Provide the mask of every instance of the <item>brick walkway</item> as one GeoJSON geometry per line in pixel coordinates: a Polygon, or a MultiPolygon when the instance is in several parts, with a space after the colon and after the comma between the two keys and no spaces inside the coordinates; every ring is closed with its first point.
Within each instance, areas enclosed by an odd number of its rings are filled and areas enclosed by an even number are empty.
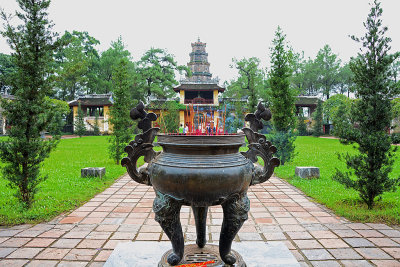
{"type": "MultiPolygon", "coordinates": [[[[60,216],[51,222],[35,225],[23,225],[0,230],[0,266],[102,266],[118,243],[126,241],[167,241],[168,239],[154,219],[154,214],[151,207],[155,195],[152,188],[135,183],[125,175],[112,186],[81,207],[66,216],[60,216]]],[[[324,207],[311,201],[295,188],[279,179],[272,177],[268,183],[251,187],[248,193],[251,203],[249,218],[239,232],[236,241],[262,240],[269,242],[284,242],[303,266],[400,266],[400,230],[381,224],[372,224],[352,223],[343,218],[338,217],[324,207]]],[[[208,223],[209,242],[218,241],[223,210],[217,206],[210,208],[208,223]]],[[[195,230],[193,216],[188,207],[182,207],[181,218],[186,242],[195,241],[195,230]]]]}

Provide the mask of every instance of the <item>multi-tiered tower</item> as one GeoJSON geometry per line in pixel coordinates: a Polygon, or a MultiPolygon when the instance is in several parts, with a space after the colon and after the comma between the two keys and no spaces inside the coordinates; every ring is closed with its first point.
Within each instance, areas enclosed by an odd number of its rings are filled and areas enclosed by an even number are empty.
{"type": "Polygon", "coordinates": [[[193,127],[198,128],[198,122],[202,121],[213,124],[220,116],[218,109],[219,104],[218,97],[218,92],[223,92],[225,88],[218,86],[218,79],[212,79],[212,75],[209,70],[210,64],[208,61],[208,54],[206,51],[206,43],[201,42],[199,38],[198,41],[191,44],[192,48],[192,52],[189,54],[190,58],[190,61],[187,65],[190,69],[193,75],[180,81],[182,83],[173,89],[180,94],[180,104],[193,105],[196,112],[196,116],[200,118],[195,118],[193,122],[190,121],[191,118],[189,108],[185,111],[181,111],[180,116],[180,122],[182,125],[194,123],[193,127]]]}
{"type": "Polygon", "coordinates": [[[192,75],[188,80],[188,81],[193,82],[202,82],[211,81],[212,74],[210,73],[209,68],[210,64],[208,61],[208,54],[205,49],[206,49],[206,43],[201,42],[199,38],[197,42],[191,44],[192,48],[192,52],[189,54],[190,58],[190,62],[187,64],[190,69],[192,73],[192,75]]]}

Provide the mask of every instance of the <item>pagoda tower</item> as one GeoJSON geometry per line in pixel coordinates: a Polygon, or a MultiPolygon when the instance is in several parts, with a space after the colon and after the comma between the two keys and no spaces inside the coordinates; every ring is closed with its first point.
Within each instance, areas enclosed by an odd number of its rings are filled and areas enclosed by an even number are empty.
{"type": "Polygon", "coordinates": [[[187,65],[190,69],[192,73],[192,76],[188,78],[188,81],[193,82],[204,82],[211,81],[212,74],[210,73],[209,68],[210,64],[208,61],[208,54],[206,51],[206,43],[201,42],[199,38],[198,41],[194,43],[191,44],[192,48],[192,52],[189,54],[190,58],[190,62],[187,65]]]}
{"type": "Polygon", "coordinates": [[[208,124],[216,127],[219,126],[216,122],[222,120],[221,114],[218,110],[219,103],[218,94],[224,92],[225,88],[218,85],[218,79],[213,79],[209,69],[211,64],[208,61],[208,54],[206,51],[206,43],[201,42],[199,38],[196,43],[191,43],[192,51],[189,55],[190,57],[190,61],[187,65],[190,69],[193,75],[180,81],[180,85],[174,88],[175,92],[179,93],[180,103],[186,105],[187,107],[186,111],[180,110],[180,124],[184,125],[188,125],[190,129],[197,129],[200,127],[204,127],[208,124]]]}

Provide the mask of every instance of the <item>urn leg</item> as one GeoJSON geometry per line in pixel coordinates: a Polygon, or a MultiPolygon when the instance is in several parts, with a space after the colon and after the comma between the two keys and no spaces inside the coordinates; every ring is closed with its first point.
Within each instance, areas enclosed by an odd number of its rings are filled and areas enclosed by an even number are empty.
{"type": "Polygon", "coordinates": [[[169,255],[167,260],[170,265],[177,265],[181,260],[183,256],[184,250],[184,241],[182,229],[180,221],[180,211],[182,204],[177,200],[167,195],[165,195],[159,192],[156,192],[156,197],[153,203],[153,209],[155,213],[155,219],[160,225],[169,238],[172,244],[173,252],[169,255]]]}
{"type": "Polygon", "coordinates": [[[248,198],[246,194],[240,195],[240,196],[236,194],[225,201],[222,205],[224,216],[220,234],[219,249],[220,255],[222,260],[227,264],[233,265],[236,261],[236,258],[230,254],[232,241],[242,226],[244,222],[248,219],[248,212],[250,208],[250,203],[248,198]]]}
{"type": "Polygon", "coordinates": [[[192,206],[193,211],[195,220],[197,237],[196,242],[199,248],[203,248],[205,245],[207,240],[206,237],[206,225],[207,213],[208,207],[194,207],[192,206]]]}

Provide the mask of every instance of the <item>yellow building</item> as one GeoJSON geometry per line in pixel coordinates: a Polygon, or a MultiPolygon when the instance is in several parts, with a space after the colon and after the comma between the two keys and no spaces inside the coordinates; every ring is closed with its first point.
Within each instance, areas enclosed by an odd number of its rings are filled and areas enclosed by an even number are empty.
{"type": "MultiPolygon", "coordinates": [[[[112,125],[109,124],[110,112],[110,108],[113,104],[112,95],[110,94],[92,94],[88,95],[84,95],[80,96],[75,100],[71,101],[68,103],[70,107],[73,111],[73,121],[75,122],[78,112],[78,106],[80,102],[81,108],[84,114],[84,121],[87,131],[92,131],[95,124],[95,115],[97,110],[99,113],[99,128],[101,133],[107,133],[112,132],[112,125]]],[[[75,131],[75,125],[74,128],[75,131]]]]}

